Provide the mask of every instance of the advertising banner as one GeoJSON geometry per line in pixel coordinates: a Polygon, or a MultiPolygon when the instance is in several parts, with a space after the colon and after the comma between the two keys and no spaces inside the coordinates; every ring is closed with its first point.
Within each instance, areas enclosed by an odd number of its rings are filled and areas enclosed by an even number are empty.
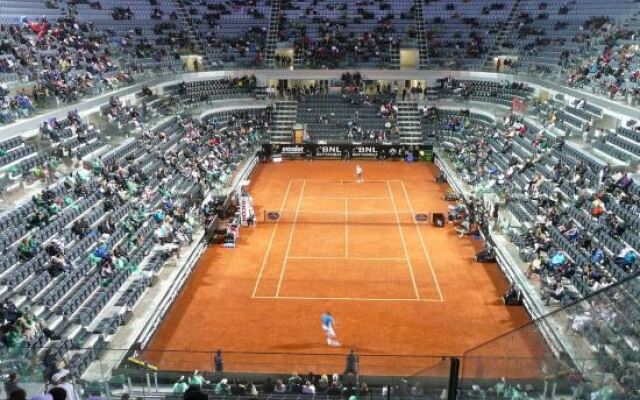
{"type": "Polygon", "coordinates": [[[297,158],[302,156],[317,158],[339,158],[386,159],[397,159],[404,158],[411,153],[417,159],[428,161],[432,160],[432,145],[408,146],[385,144],[324,144],[306,143],[304,144],[263,144],[263,154],[268,156],[273,154],[280,155],[284,158],[297,158]]]}

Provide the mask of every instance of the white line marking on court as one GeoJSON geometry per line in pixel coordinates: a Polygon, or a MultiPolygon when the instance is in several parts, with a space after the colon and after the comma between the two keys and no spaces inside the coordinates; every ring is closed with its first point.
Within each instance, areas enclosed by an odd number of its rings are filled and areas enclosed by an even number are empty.
{"type": "MultiPolygon", "coordinates": [[[[444,301],[443,295],[436,275],[428,252],[421,233],[420,228],[414,218],[414,224],[416,228],[421,245],[425,256],[428,262],[433,279],[440,297],[440,301],[444,301]]],[[[401,185],[406,199],[407,203],[412,215],[415,215],[409,196],[403,181],[401,181],[401,185]]]]}
{"type": "MultiPolygon", "coordinates": [[[[356,183],[359,181],[354,179],[342,180],[320,179],[293,178],[292,180],[296,181],[317,182],[331,183],[331,182],[343,184],[346,183],[356,183]]],[[[390,179],[386,180],[366,180],[361,183],[377,183],[396,182],[400,182],[400,179],[390,179]]]]}
{"type": "Polygon", "coordinates": [[[420,299],[420,297],[418,289],[413,271],[412,265],[407,248],[399,217],[398,212],[394,198],[389,181],[387,181],[387,188],[389,192],[394,211],[396,217],[397,225],[400,234],[400,238],[402,242],[406,259],[408,265],[411,278],[415,293],[418,300],[420,299]]]}
{"type": "MultiPolygon", "coordinates": [[[[299,214],[304,215],[345,215],[344,211],[304,211],[299,214]]],[[[381,216],[379,215],[388,216],[392,216],[395,214],[392,212],[381,212],[359,211],[361,212],[355,211],[351,211],[348,215],[360,215],[381,216]]],[[[409,215],[409,212],[403,213],[397,212],[398,215],[403,214],[409,215]]],[[[285,213],[290,210],[283,210],[285,213]]],[[[309,198],[304,198],[307,199],[309,198]]]]}
{"type": "Polygon", "coordinates": [[[358,301],[381,302],[441,302],[437,299],[396,298],[363,298],[341,297],[312,297],[280,296],[276,297],[274,296],[257,296],[256,299],[286,300],[318,300],[345,301],[358,301]]]}
{"type": "MultiPolygon", "coordinates": [[[[256,293],[258,290],[258,285],[260,285],[260,279],[262,279],[262,273],[263,275],[265,265],[267,265],[267,260],[271,251],[271,245],[273,244],[273,240],[276,236],[276,232],[278,229],[278,221],[276,221],[276,224],[273,228],[273,232],[271,232],[271,238],[269,238],[269,242],[262,258],[262,264],[258,273],[258,277],[256,280],[256,284],[253,288],[253,293],[250,297],[254,298],[256,297],[256,293]]],[[[287,201],[287,197],[289,197],[289,190],[291,190],[291,185],[292,181],[289,179],[289,184],[286,191],[284,192],[284,196],[282,196],[282,203],[280,203],[280,214],[285,207],[284,206],[287,201]]]]}
{"type": "MultiPolygon", "coordinates": [[[[270,238],[267,248],[263,257],[263,261],[256,281],[252,295],[252,298],[255,298],[258,287],[268,258],[269,256],[271,247],[277,231],[279,221],[276,221],[275,225],[270,238]]],[[[279,213],[281,214],[286,202],[289,193],[292,185],[292,180],[290,180],[282,200],[279,213]]]]}
{"type": "MultiPolygon", "coordinates": [[[[335,256],[289,256],[288,259],[291,260],[299,259],[302,260],[345,260],[345,257],[339,256],[341,257],[335,256]]],[[[347,260],[370,261],[405,261],[406,263],[406,258],[402,257],[390,257],[386,258],[382,257],[383,258],[371,257],[348,257],[347,260]]]]}
{"type": "Polygon", "coordinates": [[[345,198],[345,259],[347,259],[349,255],[348,252],[349,243],[348,236],[348,200],[349,199],[345,198]]]}
{"type": "Polygon", "coordinates": [[[301,189],[294,219],[286,249],[282,268],[280,274],[275,296],[277,298],[279,295],[280,289],[282,284],[287,263],[287,259],[289,254],[298,216],[302,202],[304,192],[306,184],[306,180],[303,180],[303,184],[301,189]]]}
{"type": "Polygon", "coordinates": [[[387,200],[390,198],[386,197],[305,197],[306,200],[359,200],[387,200]]]}

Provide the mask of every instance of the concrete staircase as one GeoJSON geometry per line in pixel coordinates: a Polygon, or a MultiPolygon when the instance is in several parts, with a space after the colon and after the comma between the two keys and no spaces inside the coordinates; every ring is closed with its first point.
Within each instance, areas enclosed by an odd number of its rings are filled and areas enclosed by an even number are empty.
{"type": "Polygon", "coordinates": [[[208,49],[208,45],[205,39],[200,34],[192,17],[189,13],[183,1],[179,0],[174,0],[175,7],[178,15],[178,18],[182,26],[187,30],[189,39],[193,46],[194,53],[201,55],[203,58],[204,67],[210,67],[213,60],[210,59],[208,49]]]}
{"type": "Polygon", "coordinates": [[[400,133],[400,142],[404,145],[417,145],[422,143],[421,116],[420,111],[418,108],[418,103],[415,101],[398,101],[398,108],[397,123],[400,133]]]}
{"type": "Polygon", "coordinates": [[[495,67],[495,63],[494,58],[498,56],[507,55],[517,56],[517,48],[503,48],[502,43],[506,41],[511,37],[516,37],[516,33],[518,26],[518,22],[517,18],[519,13],[519,7],[522,0],[515,0],[513,4],[506,23],[501,25],[498,32],[494,35],[486,56],[485,63],[485,67],[490,69],[495,67]]]}
{"type": "Polygon", "coordinates": [[[272,143],[290,143],[292,140],[292,130],[297,118],[297,109],[298,105],[297,101],[286,101],[278,101],[274,104],[271,133],[270,139],[272,143]]]}
{"type": "Polygon", "coordinates": [[[423,9],[423,0],[414,0],[414,20],[416,24],[417,34],[417,41],[419,54],[418,69],[427,69],[429,66],[429,53],[428,42],[426,32],[426,28],[424,20],[423,9]]]}
{"type": "Polygon", "coordinates": [[[304,59],[301,55],[301,53],[305,50],[301,50],[298,52],[294,52],[293,56],[293,60],[292,60],[294,68],[303,68],[304,66],[304,59]]]}
{"type": "Polygon", "coordinates": [[[393,69],[400,69],[400,46],[398,45],[394,45],[390,44],[388,49],[389,59],[389,63],[388,68],[393,69]]]}
{"type": "Polygon", "coordinates": [[[280,0],[272,0],[268,32],[267,37],[265,49],[265,63],[268,68],[276,68],[275,61],[275,53],[277,48],[278,38],[277,34],[279,29],[280,5],[280,0]]]}

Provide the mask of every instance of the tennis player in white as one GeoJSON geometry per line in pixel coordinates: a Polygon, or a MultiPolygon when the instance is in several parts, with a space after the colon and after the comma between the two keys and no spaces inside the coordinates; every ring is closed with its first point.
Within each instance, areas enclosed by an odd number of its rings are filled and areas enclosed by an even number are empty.
{"type": "Polygon", "coordinates": [[[336,338],[335,329],[334,331],[335,325],[335,321],[333,317],[329,311],[328,311],[321,316],[322,328],[326,334],[328,346],[335,347],[339,347],[340,345],[336,338]]]}
{"type": "Polygon", "coordinates": [[[357,183],[362,183],[363,181],[363,170],[362,168],[358,163],[355,168],[355,174],[357,181],[357,183]]]}

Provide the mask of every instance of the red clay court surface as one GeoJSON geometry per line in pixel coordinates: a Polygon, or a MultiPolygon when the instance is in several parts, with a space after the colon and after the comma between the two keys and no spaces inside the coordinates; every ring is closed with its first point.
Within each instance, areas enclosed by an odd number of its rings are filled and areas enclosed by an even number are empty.
{"type": "MultiPolygon", "coordinates": [[[[219,348],[225,351],[225,370],[243,372],[341,372],[346,351],[352,347],[362,354],[361,361],[361,373],[408,375],[449,368],[438,356],[460,356],[467,350],[524,325],[531,320],[522,307],[504,307],[500,299],[507,285],[497,265],[476,263],[473,257],[482,245],[471,238],[458,239],[452,227],[438,228],[415,219],[415,214],[441,212],[446,214],[447,204],[442,198],[448,186],[434,183],[436,168],[432,164],[392,162],[361,162],[366,182],[359,184],[354,181],[355,162],[327,161],[287,161],[281,164],[261,164],[254,173],[249,187],[260,222],[256,228],[242,229],[238,247],[232,250],[213,245],[207,250],[143,356],[148,361],[168,370],[212,369],[212,352],[219,348]],[[337,333],[343,348],[328,348],[320,323],[320,315],[330,309],[337,322],[337,333]],[[260,221],[267,212],[277,212],[280,218],[267,222],[260,221]]],[[[531,330],[510,336],[497,355],[524,358],[544,356],[547,352],[539,335],[531,330]]]]}

